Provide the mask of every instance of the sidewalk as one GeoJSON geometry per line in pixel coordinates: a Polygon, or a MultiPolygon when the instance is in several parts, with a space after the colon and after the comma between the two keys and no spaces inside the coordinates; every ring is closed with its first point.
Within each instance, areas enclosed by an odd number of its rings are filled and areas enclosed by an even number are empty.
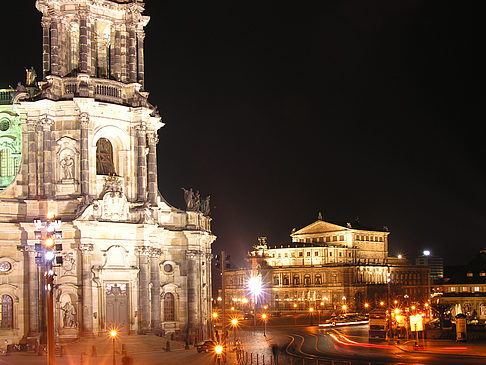
{"type": "MultiPolygon", "coordinates": [[[[190,346],[186,351],[184,341],[173,341],[166,338],[150,335],[134,335],[130,336],[120,334],[115,340],[115,359],[117,365],[122,365],[122,348],[133,360],[132,365],[156,365],[160,364],[169,365],[193,364],[210,365],[215,364],[213,354],[197,353],[195,346],[190,346]],[[170,343],[170,352],[165,351],[168,339],[170,343]]],[[[107,335],[88,338],[84,338],[74,342],[62,344],[63,348],[62,357],[59,345],[56,350],[56,365],[113,365],[113,342],[107,335]],[[93,345],[96,351],[93,357],[93,345]]],[[[17,365],[47,365],[46,355],[39,356],[32,352],[14,352],[0,358],[0,364],[17,365]]],[[[227,365],[237,364],[235,353],[231,352],[227,355],[227,365]]]]}
{"type": "Polygon", "coordinates": [[[420,338],[418,345],[423,347],[414,348],[415,342],[414,340],[408,340],[395,345],[396,347],[405,352],[415,352],[435,354],[439,354],[443,355],[445,354],[457,356],[465,356],[484,357],[486,363],[486,343],[481,343],[475,342],[471,343],[465,342],[458,342],[451,340],[425,340],[425,345],[420,338]]]}

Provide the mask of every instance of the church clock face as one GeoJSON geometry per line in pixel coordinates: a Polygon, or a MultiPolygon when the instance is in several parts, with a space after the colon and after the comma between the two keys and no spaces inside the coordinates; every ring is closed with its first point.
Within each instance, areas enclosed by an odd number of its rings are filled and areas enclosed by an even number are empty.
{"type": "Polygon", "coordinates": [[[13,90],[0,89],[0,193],[8,186],[11,184],[19,172],[21,161],[21,130],[18,116],[13,109],[11,96],[13,96],[13,90]]]}

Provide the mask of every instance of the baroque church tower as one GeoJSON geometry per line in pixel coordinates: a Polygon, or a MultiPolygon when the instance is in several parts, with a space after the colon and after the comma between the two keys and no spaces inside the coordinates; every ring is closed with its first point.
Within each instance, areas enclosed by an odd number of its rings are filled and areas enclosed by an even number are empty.
{"type": "MultiPolygon", "coordinates": [[[[187,211],[170,206],[158,192],[156,151],[158,131],[163,125],[156,109],[148,101],[148,94],[144,89],[144,28],[150,19],[143,14],[144,4],[139,0],[37,0],[35,6],[42,14],[43,64],[42,81],[36,81],[35,70],[28,71],[26,85],[19,85],[15,93],[6,91],[12,98],[10,107],[0,108],[0,120],[5,112],[18,130],[17,153],[8,152],[17,162],[8,162],[13,176],[9,186],[0,186],[0,297],[2,308],[0,339],[15,343],[23,339],[39,337],[43,329],[44,307],[43,274],[37,262],[35,244],[40,243],[33,220],[52,211],[61,222],[63,263],[55,268],[55,327],[58,338],[72,338],[104,332],[115,326],[124,331],[142,333],[166,331],[202,337],[207,335],[211,298],[211,245],[216,237],[211,233],[208,201],[201,205],[194,196],[186,197],[187,211]]],[[[0,141],[5,128],[6,124],[0,121],[0,141]]],[[[0,168],[7,166],[2,158],[0,168]]],[[[0,144],[0,158],[4,148],[0,144]]]]}

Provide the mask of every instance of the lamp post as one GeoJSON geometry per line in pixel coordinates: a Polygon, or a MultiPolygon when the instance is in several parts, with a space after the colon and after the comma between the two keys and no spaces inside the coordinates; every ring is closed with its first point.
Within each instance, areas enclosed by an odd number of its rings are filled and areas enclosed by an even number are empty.
{"type": "Polygon", "coordinates": [[[234,333],[234,340],[236,346],[236,328],[238,324],[238,322],[237,318],[233,318],[231,321],[232,327],[233,325],[234,333]]]}
{"type": "Polygon", "coordinates": [[[266,337],[266,328],[267,316],[264,312],[262,315],[262,319],[264,323],[264,337],[266,337]]]}
{"type": "Polygon", "coordinates": [[[310,325],[313,326],[313,316],[314,308],[312,307],[309,308],[310,316],[310,323],[311,321],[310,325]]]}
{"type": "Polygon", "coordinates": [[[115,354],[116,356],[115,340],[117,335],[117,331],[115,330],[111,330],[110,333],[111,338],[112,338],[113,356],[112,364],[115,365],[116,365],[116,359],[115,354]]]}
{"type": "Polygon", "coordinates": [[[53,270],[54,264],[62,265],[62,257],[56,257],[55,251],[62,251],[62,244],[56,244],[54,239],[62,238],[62,232],[58,230],[61,225],[61,221],[55,218],[54,214],[50,212],[46,215],[45,222],[38,218],[34,220],[34,225],[36,229],[34,232],[35,239],[40,240],[40,243],[35,243],[36,259],[36,264],[40,265],[41,269],[45,270],[43,274],[45,279],[46,301],[47,343],[47,353],[48,365],[55,365],[55,343],[54,320],[54,295],[53,291],[54,287],[54,272],[53,270]]]}
{"type": "Polygon", "coordinates": [[[253,301],[254,313],[253,317],[254,321],[254,325],[256,328],[256,305],[257,297],[261,294],[262,290],[262,284],[261,277],[259,276],[253,276],[249,279],[248,284],[248,286],[253,296],[253,301]]]}

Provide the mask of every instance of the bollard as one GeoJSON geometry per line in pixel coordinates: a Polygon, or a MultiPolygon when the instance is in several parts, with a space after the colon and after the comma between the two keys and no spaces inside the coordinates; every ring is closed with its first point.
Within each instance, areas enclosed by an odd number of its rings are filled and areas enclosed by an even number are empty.
{"type": "Polygon", "coordinates": [[[262,365],[265,365],[265,361],[264,354],[262,354],[262,365]]]}
{"type": "Polygon", "coordinates": [[[270,355],[270,365],[272,365],[272,361],[273,361],[272,355],[270,355]]]}
{"type": "Polygon", "coordinates": [[[251,352],[250,354],[250,364],[252,365],[253,363],[253,357],[251,352]]]}
{"type": "Polygon", "coordinates": [[[256,357],[256,365],[259,365],[259,355],[257,352],[256,357]]]}

